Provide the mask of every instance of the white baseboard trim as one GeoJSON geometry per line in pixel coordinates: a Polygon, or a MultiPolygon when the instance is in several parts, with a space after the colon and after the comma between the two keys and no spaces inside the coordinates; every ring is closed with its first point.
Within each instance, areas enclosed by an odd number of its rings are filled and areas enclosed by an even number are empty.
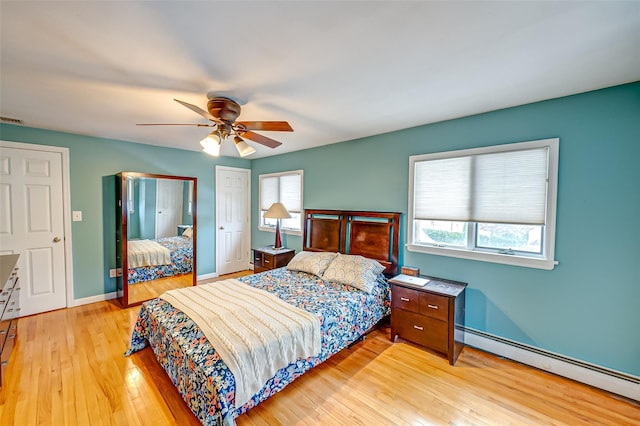
{"type": "Polygon", "coordinates": [[[197,275],[196,280],[196,281],[200,281],[210,279],[219,277],[219,274],[215,272],[212,273],[199,275],[197,275]]]}
{"type": "Polygon", "coordinates": [[[78,299],[73,299],[73,306],[69,306],[72,307],[79,306],[92,303],[114,299],[117,297],[117,292],[110,292],[112,293],[107,293],[94,296],[78,299]]]}
{"type": "MultiPolygon", "coordinates": [[[[78,299],[73,299],[73,305],[68,307],[72,307],[109,300],[117,298],[117,292],[112,292],[89,297],[78,299]]],[[[213,273],[205,274],[196,276],[197,281],[213,278],[217,278],[219,275],[215,272],[213,273]]]]}
{"type": "Polygon", "coordinates": [[[475,329],[465,328],[465,344],[524,364],[587,384],[640,402],[640,377],[620,372],[544,350],[489,334],[475,329]]]}

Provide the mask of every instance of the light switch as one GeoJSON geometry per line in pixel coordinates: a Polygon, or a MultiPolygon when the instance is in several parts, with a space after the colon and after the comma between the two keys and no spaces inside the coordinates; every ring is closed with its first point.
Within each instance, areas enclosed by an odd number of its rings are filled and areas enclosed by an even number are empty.
{"type": "Polygon", "coordinates": [[[82,211],[73,211],[72,214],[72,220],[75,222],[82,221],[82,211]]]}

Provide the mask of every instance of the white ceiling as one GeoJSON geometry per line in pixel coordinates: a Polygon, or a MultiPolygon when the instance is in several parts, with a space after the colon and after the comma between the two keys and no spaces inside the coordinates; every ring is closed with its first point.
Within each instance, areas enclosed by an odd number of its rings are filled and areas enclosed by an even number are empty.
{"type": "MultiPolygon", "coordinates": [[[[0,107],[1,116],[21,119],[26,126],[184,149],[201,150],[198,142],[209,132],[205,127],[137,127],[135,123],[207,123],[205,119],[173,101],[173,97],[206,108],[207,93],[226,94],[245,102],[239,120],[286,120],[294,127],[294,133],[266,132],[262,134],[284,142],[275,150],[251,143],[258,150],[251,159],[369,136],[439,121],[640,80],[640,2],[535,2],[273,1],[194,2],[174,1],[10,2],[0,1],[1,36],[0,107]]],[[[237,156],[231,141],[224,142],[222,155],[237,156]]]]}

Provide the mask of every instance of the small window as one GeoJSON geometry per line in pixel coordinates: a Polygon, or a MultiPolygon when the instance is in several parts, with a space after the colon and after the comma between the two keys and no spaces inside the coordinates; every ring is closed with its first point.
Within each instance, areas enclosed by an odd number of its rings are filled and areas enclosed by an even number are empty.
{"type": "Polygon", "coordinates": [[[548,139],[482,148],[414,156],[410,157],[410,187],[408,241],[408,249],[412,251],[553,270],[555,264],[554,255],[558,152],[559,139],[548,139]]]}
{"type": "Polygon", "coordinates": [[[285,172],[259,175],[259,188],[260,222],[259,229],[264,230],[275,230],[276,224],[276,219],[268,219],[263,217],[265,213],[274,202],[281,202],[290,214],[292,218],[286,219],[282,219],[280,225],[282,231],[294,234],[302,234],[303,192],[303,171],[300,170],[285,172]]]}
{"type": "Polygon", "coordinates": [[[126,181],[127,183],[127,206],[129,213],[130,214],[136,213],[135,212],[136,208],[135,203],[135,182],[133,177],[127,177],[126,181]]]}

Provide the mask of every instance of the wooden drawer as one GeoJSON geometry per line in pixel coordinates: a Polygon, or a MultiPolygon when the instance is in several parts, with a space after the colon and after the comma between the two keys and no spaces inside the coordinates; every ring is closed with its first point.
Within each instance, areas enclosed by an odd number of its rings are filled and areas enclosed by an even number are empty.
{"type": "Polygon", "coordinates": [[[286,266],[295,254],[295,250],[291,249],[273,250],[264,248],[266,249],[253,249],[254,255],[253,257],[254,261],[254,271],[256,273],[281,267],[286,266]]]}
{"type": "Polygon", "coordinates": [[[421,312],[420,311],[420,300],[421,292],[403,287],[397,286],[393,286],[392,291],[392,304],[393,308],[403,309],[409,311],[417,313],[421,312]]]}
{"type": "Polygon", "coordinates": [[[2,299],[2,296],[7,295],[15,285],[18,279],[17,272],[13,272],[9,278],[4,284],[1,290],[0,291],[0,299],[2,299]]]}
{"type": "Polygon", "coordinates": [[[259,265],[267,269],[271,269],[275,267],[276,260],[276,256],[267,253],[263,253],[262,256],[262,263],[259,265]]]}
{"type": "Polygon", "coordinates": [[[9,298],[7,301],[4,311],[0,316],[0,320],[10,320],[14,318],[18,318],[20,309],[19,308],[19,301],[20,289],[17,285],[11,293],[9,298]]]}
{"type": "Polygon", "coordinates": [[[254,263],[254,267],[262,267],[263,265],[263,253],[258,251],[255,251],[254,249],[254,260],[253,258],[254,263]]]}
{"type": "Polygon", "coordinates": [[[405,339],[413,342],[433,349],[440,352],[446,353],[448,350],[448,323],[429,317],[400,309],[394,309],[392,312],[392,326],[398,335],[405,339]]]}
{"type": "Polygon", "coordinates": [[[450,364],[453,366],[464,346],[464,334],[456,331],[464,325],[465,288],[468,284],[427,276],[423,276],[428,280],[421,288],[415,285],[404,276],[397,276],[389,280],[392,290],[391,323],[391,340],[395,341],[399,337],[415,343],[446,354],[450,364]]]}
{"type": "Polygon", "coordinates": [[[2,350],[0,354],[0,385],[5,377],[6,371],[8,367],[9,361],[10,356],[14,346],[17,339],[17,320],[15,320],[10,323],[8,334],[4,343],[2,350]]]}
{"type": "Polygon", "coordinates": [[[9,302],[10,297],[17,282],[17,276],[11,276],[6,282],[4,286],[0,292],[0,318],[1,318],[9,302]]]}
{"type": "Polygon", "coordinates": [[[434,318],[444,321],[448,321],[448,313],[449,299],[445,296],[441,296],[430,293],[423,293],[420,294],[420,313],[428,316],[434,318]]]}
{"type": "Polygon", "coordinates": [[[10,322],[7,332],[6,338],[4,344],[2,348],[2,353],[1,357],[3,361],[8,359],[17,337],[17,326],[18,320],[14,320],[10,322]]]}
{"type": "Polygon", "coordinates": [[[2,389],[3,379],[5,378],[11,353],[17,341],[17,327],[20,310],[19,305],[20,287],[17,264],[19,255],[15,254],[8,255],[0,255],[0,294],[0,390],[2,389]]]}
{"type": "Polygon", "coordinates": [[[2,319],[9,298],[8,295],[6,296],[0,296],[0,319],[2,319]]]}
{"type": "Polygon", "coordinates": [[[6,338],[9,333],[9,329],[11,322],[12,321],[6,320],[2,320],[4,321],[0,321],[0,352],[3,349],[6,338]]]}

